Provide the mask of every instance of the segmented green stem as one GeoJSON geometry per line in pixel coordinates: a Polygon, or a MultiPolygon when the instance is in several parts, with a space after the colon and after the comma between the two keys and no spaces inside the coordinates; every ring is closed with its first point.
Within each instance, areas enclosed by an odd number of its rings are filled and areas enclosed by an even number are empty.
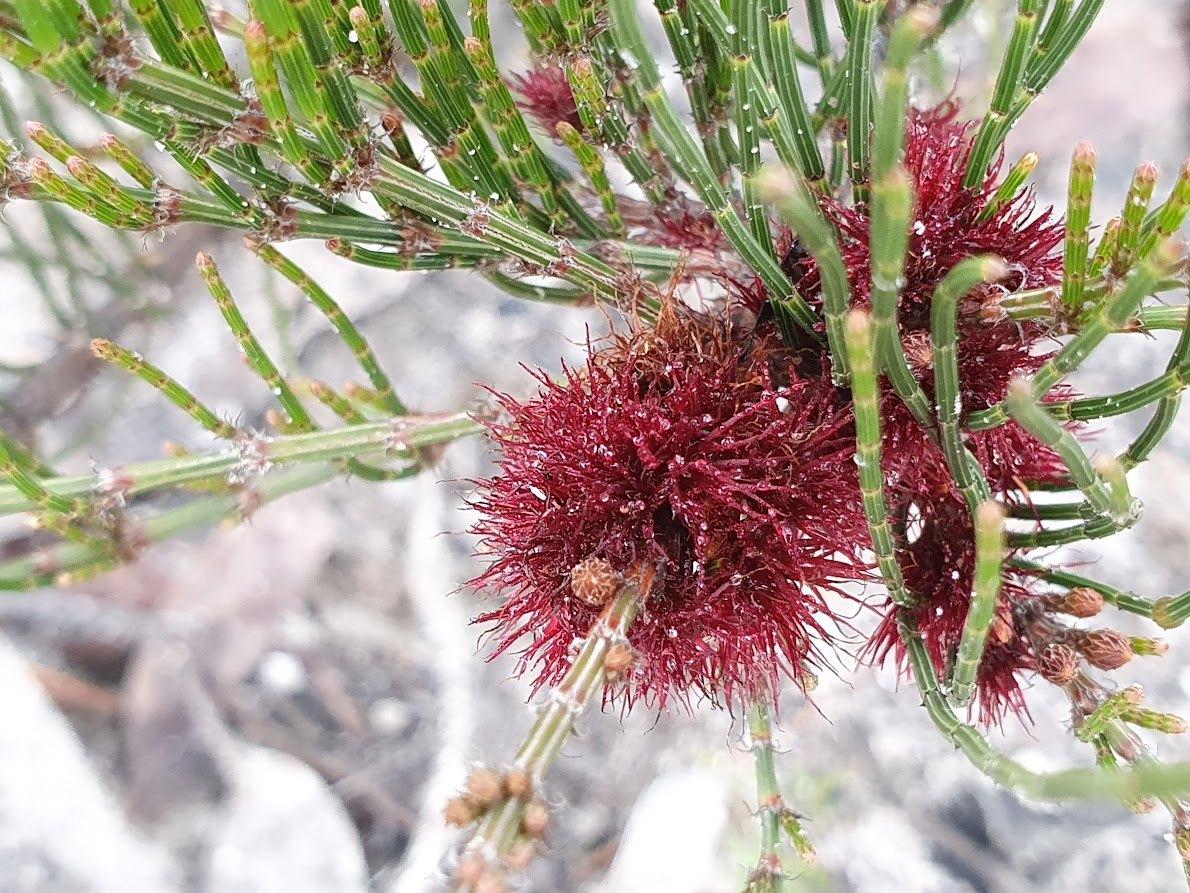
{"type": "Polygon", "coordinates": [[[759,118],[750,92],[747,72],[743,60],[756,58],[758,49],[759,35],[758,31],[760,10],[758,0],[736,0],[732,6],[734,31],[734,57],[732,61],[733,103],[736,137],[739,148],[738,158],[742,181],[744,214],[753,239],[760,248],[776,257],[766,211],[761,197],[757,179],[761,167],[759,118]]]}
{"type": "Polygon", "coordinates": [[[264,25],[260,21],[252,20],[246,23],[244,31],[244,45],[260,103],[278,139],[282,156],[312,183],[324,182],[329,175],[329,169],[314,159],[307,144],[300,135],[291,117],[275,68],[269,38],[264,25]]]}
{"type": "Polygon", "coordinates": [[[1018,10],[1013,29],[997,79],[989,110],[983,119],[972,150],[965,179],[966,188],[975,189],[982,184],[995,153],[1003,139],[1005,123],[1010,119],[1013,102],[1025,78],[1027,61],[1033,47],[1037,26],[1040,0],[1019,0],[1018,10]]]}
{"type": "Polygon", "coordinates": [[[21,451],[16,450],[9,436],[0,437],[0,475],[7,479],[13,490],[26,501],[29,510],[39,510],[69,519],[79,517],[86,511],[87,505],[85,500],[59,494],[46,486],[46,480],[34,476],[21,451]]]}
{"type": "Polygon", "coordinates": [[[631,176],[655,205],[667,199],[669,192],[658,171],[653,168],[640,150],[633,142],[627,126],[618,109],[610,105],[589,57],[579,56],[566,69],[578,112],[585,129],[592,135],[600,135],[620,159],[631,176]]]}
{"type": "MultiPolygon", "coordinates": [[[[811,132],[792,120],[783,109],[774,91],[768,86],[763,72],[750,54],[735,57],[734,64],[741,67],[748,80],[752,102],[756,103],[759,117],[773,143],[779,159],[788,167],[799,172],[814,189],[821,188],[824,175],[822,160],[815,141],[806,139],[811,132]],[[799,127],[805,132],[797,133],[799,127]]],[[[732,46],[731,25],[722,8],[713,0],[689,0],[700,22],[706,28],[714,45],[718,47],[732,46]]]]}
{"type": "Polygon", "coordinates": [[[1033,151],[1021,157],[1012,167],[985,207],[980,213],[978,220],[985,221],[996,215],[998,211],[1004,207],[1018,196],[1026,181],[1035,169],[1040,159],[1039,155],[1033,151]]]}
{"type": "MultiPolygon", "coordinates": [[[[603,690],[606,673],[605,662],[609,652],[614,646],[627,644],[626,635],[648,597],[653,583],[653,571],[648,569],[623,580],[618,591],[589,630],[568,671],[543,703],[531,728],[514,756],[512,767],[527,771],[537,788],[573,731],[575,722],[595,695],[603,690]]],[[[484,851],[498,857],[506,854],[516,840],[525,803],[518,798],[505,795],[488,809],[467,845],[468,851],[484,851]]]]}
{"type": "Polygon", "coordinates": [[[1103,276],[1108,267],[1109,263],[1116,254],[1122,223],[1121,217],[1111,218],[1105,225],[1103,232],[1089,263],[1087,274],[1088,279],[1096,279],[1103,276]]]}
{"type": "MultiPolygon", "coordinates": [[[[1075,336],[1052,358],[1045,363],[1030,380],[1033,398],[1039,399],[1075,369],[1079,367],[1109,334],[1125,327],[1136,313],[1144,297],[1152,293],[1159,282],[1176,268],[1183,252],[1182,243],[1172,238],[1157,246],[1141,263],[1137,269],[1117,293],[1109,295],[1095,307],[1094,311],[1075,336]]],[[[968,429],[981,430],[1003,424],[1009,417],[1001,403],[973,413],[968,419],[968,429]]]]}
{"type": "Polygon", "coordinates": [[[249,364],[277,398],[283,410],[287,428],[294,431],[309,431],[313,426],[313,422],[299,399],[249,327],[221,276],[212,258],[204,253],[199,253],[196,259],[196,266],[217,306],[240,346],[249,364]]]}
{"type": "Polygon", "coordinates": [[[347,158],[348,148],[332,116],[333,111],[323,83],[303,41],[300,27],[293,8],[282,0],[253,0],[252,9],[255,15],[262,23],[268,38],[268,46],[284,74],[289,93],[319,142],[322,153],[334,162],[337,173],[346,173],[353,165],[347,158]]]}
{"type": "Polygon", "coordinates": [[[1008,272],[1002,260],[990,256],[964,260],[946,275],[935,290],[931,303],[931,331],[934,365],[935,408],[937,413],[939,436],[950,471],[973,514],[990,496],[988,485],[976,461],[963,442],[961,429],[962,405],[957,353],[957,311],[959,301],[977,285],[997,281],[1008,272]]]}
{"type": "Polygon", "coordinates": [[[378,359],[370,344],[335,300],[311,277],[291,260],[269,245],[250,240],[247,246],[270,266],[299,288],[325,317],[350,351],[368,378],[379,399],[386,410],[395,415],[403,415],[409,410],[396,394],[389,378],[382,368],[378,359]]]}
{"type": "Polygon", "coordinates": [[[964,185],[971,190],[981,186],[997,149],[1003,141],[1007,122],[1012,114],[1013,101],[1025,77],[1028,57],[1033,48],[1033,41],[1038,23],[1039,0],[1021,0],[1017,5],[1016,18],[1000,70],[996,78],[996,86],[991,96],[991,105],[979,128],[967,167],[964,185]]]}
{"type": "Polygon", "coordinates": [[[101,203],[107,206],[124,220],[129,229],[147,225],[154,220],[153,208],[146,202],[139,200],[128,192],[113,178],[94,164],[80,156],[74,155],[66,160],[66,168],[76,180],[101,203]]]}
{"type": "Polygon", "coordinates": [[[914,677],[928,714],[943,736],[962,752],[976,768],[996,783],[1025,797],[1048,800],[1063,800],[1095,797],[1116,799],[1128,803],[1145,796],[1165,796],[1181,794],[1190,789],[1190,764],[1167,764],[1147,763],[1124,770],[1110,772],[1099,769],[1074,769],[1051,773],[1037,773],[996,752],[976,728],[960,721],[949,705],[940,687],[928,652],[908,612],[899,612],[898,627],[914,677]]]}
{"type": "Polygon", "coordinates": [[[1156,411],[1146,426],[1119,458],[1124,468],[1130,470],[1146,460],[1152,450],[1164,437],[1172,425],[1180,407],[1180,395],[1190,370],[1190,313],[1185,313],[1187,308],[1181,308],[1184,313],[1181,323],[1181,334],[1169,361],[1166,374],[1176,376],[1176,380],[1170,383],[1172,392],[1164,395],[1158,400],[1156,411]]]}
{"type": "Polygon", "coordinates": [[[1074,0],[1054,0],[1051,8],[1045,16],[1045,23],[1039,35],[1035,53],[1041,55],[1048,53],[1067,21],[1074,4],[1074,0]]]}
{"type": "Polygon", "coordinates": [[[153,171],[144,164],[129,146],[113,134],[107,133],[101,136],[99,140],[99,146],[109,157],[116,164],[141,186],[147,189],[152,189],[157,182],[157,178],[153,171]]]}
{"type": "Polygon", "coordinates": [[[205,429],[222,438],[233,438],[239,433],[235,426],[220,418],[190,391],[158,367],[144,359],[141,355],[106,339],[94,339],[91,343],[92,352],[99,358],[121,368],[134,375],[158,391],[205,429]]]}
{"type": "Polygon", "coordinates": [[[1148,618],[1154,617],[1155,602],[1131,592],[1120,590],[1109,585],[1063,569],[1056,568],[1018,557],[1013,557],[1008,560],[1009,565],[1015,569],[1022,570],[1042,580],[1067,589],[1087,587],[1101,594],[1106,602],[1123,611],[1148,618]]]}
{"type": "Polygon", "coordinates": [[[222,86],[235,91],[239,90],[239,81],[229,64],[215,36],[205,4],[200,0],[171,0],[167,7],[176,18],[176,22],[182,43],[195,61],[200,72],[222,86]]]}
{"type": "Polygon", "coordinates": [[[1190,361],[1183,359],[1181,363],[1168,367],[1165,373],[1149,381],[1128,390],[1105,396],[1078,399],[1046,404],[1054,418],[1062,420],[1069,419],[1085,421],[1112,417],[1129,413],[1159,401],[1179,395],[1186,388],[1190,374],[1190,361]]]}
{"type": "Polygon", "coordinates": [[[1064,256],[1064,272],[1062,302],[1067,309],[1076,312],[1082,307],[1087,271],[1091,206],[1095,176],[1096,153],[1089,142],[1082,142],[1074,151],[1070,172],[1064,256]]]}
{"type": "Polygon", "coordinates": [[[1004,546],[1004,513],[1000,505],[993,500],[982,504],[977,511],[975,528],[976,560],[972,596],[965,621],[952,676],[951,691],[953,699],[960,706],[968,705],[973,696],[989,630],[996,615],[999,597],[1004,546]]]}
{"type": "Polygon", "coordinates": [[[832,53],[823,0],[807,0],[805,6],[816,60],[816,64],[824,90],[831,79],[835,69],[836,64],[832,53]]]}
{"type": "Polygon", "coordinates": [[[790,172],[786,175],[770,176],[764,181],[770,200],[777,204],[780,211],[797,232],[799,240],[818,262],[822,285],[821,291],[827,339],[831,357],[832,379],[837,386],[846,387],[848,382],[848,358],[845,341],[845,330],[847,315],[851,307],[851,292],[846,270],[835,232],[823,215],[814,197],[806,185],[796,180],[797,174],[790,172]]]}
{"type": "Polygon", "coordinates": [[[566,122],[559,122],[556,129],[557,135],[574,155],[592,188],[598,197],[605,214],[609,231],[614,235],[623,236],[626,231],[616,196],[610,183],[602,157],[596,148],[586,141],[583,137],[573,126],[566,122]]]}
{"type": "Polygon", "coordinates": [[[909,87],[908,67],[927,37],[938,24],[938,12],[931,7],[918,4],[898,19],[888,46],[884,70],[884,92],[877,103],[872,164],[872,180],[878,183],[886,178],[903,159],[909,87]]]}
{"type": "Polygon", "coordinates": [[[155,50],[166,64],[179,68],[194,68],[196,63],[183,47],[176,24],[157,0],[130,0],[129,7],[155,50]]]}
{"type": "Polygon", "coordinates": [[[716,220],[732,245],[757,273],[766,286],[775,309],[809,332],[813,332],[816,316],[804,299],[796,292],[774,256],[757,240],[739,218],[710,167],[702,150],[684,127],[665,93],[656,64],[645,42],[632,0],[611,0],[613,29],[625,61],[641,85],[641,95],[653,118],[658,140],[667,158],[679,173],[693,186],[716,220]]]}
{"type": "Polygon", "coordinates": [[[1157,167],[1150,162],[1142,162],[1136,169],[1120,218],[1120,225],[1111,261],[1111,271],[1114,276],[1123,276],[1127,274],[1135,262],[1140,245],[1142,230],[1147,210],[1155,188],[1158,174],[1157,167]]]}
{"type": "MultiPolygon", "coordinates": [[[[442,416],[410,417],[326,430],[281,435],[259,439],[268,465],[279,466],[391,454],[399,458],[414,459],[419,449],[485,433],[483,424],[465,415],[450,414],[442,416]]],[[[128,496],[169,488],[225,483],[247,460],[242,451],[222,448],[216,451],[192,454],[182,458],[133,463],[120,467],[126,481],[124,492],[128,496]]],[[[98,474],[40,478],[40,485],[51,495],[71,500],[88,497],[102,482],[98,474]]],[[[0,485],[0,515],[36,511],[42,506],[13,485],[0,485]]]]}
{"type": "Polygon", "coordinates": [[[849,29],[849,41],[846,61],[847,71],[847,100],[848,118],[847,141],[850,176],[856,201],[865,202],[868,197],[868,185],[870,174],[870,150],[874,89],[872,77],[872,57],[876,22],[882,3],[878,0],[854,0],[855,17],[854,26],[849,29]]]}
{"type": "MultiPolygon", "coordinates": [[[[768,36],[767,55],[771,55],[772,77],[777,101],[783,122],[787,122],[786,130],[792,127],[795,146],[800,164],[798,169],[807,180],[814,183],[814,188],[819,188],[823,172],[823,163],[811,117],[811,113],[803,91],[797,67],[796,48],[789,20],[789,4],[781,0],[767,0],[768,16],[768,36]]],[[[749,92],[752,102],[760,102],[764,99],[754,85],[749,92]]]]}
{"type": "Polygon", "coordinates": [[[879,392],[872,343],[872,325],[866,313],[856,310],[848,315],[845,334],[849,360],[856,425],[857,448],[856,457],[865,512],[879,568],[891,598],[899,605],[912,605],[912,597],[906,588],[896,555],[894,539],[888,520],[884,495],[884,483],[879,392]]]}
{"type": "MultiPolygon", "coordinates": [[[[699,49],[696,45],[697,36],[688,23],[690,17],[687,10],[680,7],[676,0],[654,0],[670,45],[674,53],[691,106],[692,114],[711,167],[722,182],[726,182],[729,172],[728,156],[718,138],[717,129],[711,109],[711,101],[706,69],[707,60],[699,58],[699,49]]],[[[574,44],[580,46],[581,42],[572,40],[574,44]]]]}
{"type": "Polygon", "coordinates": [[[1010,416],[1035,437],[1055,451],[1067,466],[1071,480],[1083,493],[1095,511],[1110,518],[1116,525],[1125,525],[1136,518],[1130,497],[1123,512],[1117,498],[1113,496],[1112,489],[1096,471],[1075,437],[1050,415],[1034,396],[1029,383],[1023,379],[1017,378],[1010,385],[1005,407],[1010,416]]]}
{"type": "Polygon", "coordinates": [[[38,157],[30,160],[27,166],[27,171],[34,182],[52,199],[67,205],[77,211],[111,228],[134,228],[138,226],[133,217],[118,210],[54,171],[44,159],[38,157]]]}
{"type": "Polygon", "coordinates": [[[911,181],[904,169],[898,166],[893,168],[885,177],[873,184],[870,232],[872,322],[874,327],[877,356],[897,393],[918,421],[929,428],[935,426],[929,399],[909,367],[900,338],[897,308],[903,283],[913,205],[913,189],[911,181]]]}
{"type": "Polygon", "coordinates": [[[3,446],[10,460],[30,474],[36,477],[53,477],[56,473],[53,468],[45,463],[29,448],[7,435],[4,431],[0,428],[0,442],[3,446]]]}
{"type": "Polygon", "coordinates": [[[775,884],[783,873],[779,850],[781,830],[779,820],[783,802],[776,776],[771,718],[768,703],[758,698],[750,702],[747,709],[747,723],[754,762],[758,804],[757,809],[761,829],[759,861],[753,877],[759,879],[773,879],[775,883],[763,889],[776,890],[775,884]]]}
{"type": "Polygon", "coordinates": [[[1066,62],[1085,36],[1104,5],[1104,0],[1083,0],[1046,44],[1039,42],[1028,63],[1021,90],[1014,103],[1010,114],[1001,127],[1002,134],[1006,134],[1008,130],[1043,90],[1066,62]]]}
{"type": "Polygon", "coordinates": [[[1145,257],[1161,242],[1177,233],[1187,218],[1187,212],[1190,207],[1190,158],[1183,165],[1169,197],[1156,211],[1146,223],[1138,252],[1140,257],[1145,257]]]}

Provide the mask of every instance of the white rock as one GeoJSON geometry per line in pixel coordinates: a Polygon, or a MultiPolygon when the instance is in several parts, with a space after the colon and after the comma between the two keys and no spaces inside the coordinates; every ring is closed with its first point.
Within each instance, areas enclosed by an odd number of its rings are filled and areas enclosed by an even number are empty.
{"type": "Polygon", "coordinates": [[[0,639],[0,794],[0,838],[5,852],[0,858],[0,886],[14,893],[49,893],[66,889],[102,893],[166,893],[179,889],[173,867],[162,851],[147,841],[129,824],[116,802],[99,781],[70,725],[46,698],[24,661],[5,640],[0,639]]]}
{"type": "Polygon", "coordinates": [[[368,888],[366,864],[358,836],[342,805],[319,776],[306,765],[280,751],[246,746],[231,756],[232,790],[211,837],[205,889],[210,893],[365,893],[368,888]]]}
{"type": "Polygon", "coordinates": [[[632,809],[616,856],[604,881],[592,889],[594,893],[634,893],[646,890],[678,890],[699,893],[729,889],[724,856],[720,842],[727,823],[727,794],[722,777],[699,768],[665,772],[654,780],[641,794],[632,809]]]}

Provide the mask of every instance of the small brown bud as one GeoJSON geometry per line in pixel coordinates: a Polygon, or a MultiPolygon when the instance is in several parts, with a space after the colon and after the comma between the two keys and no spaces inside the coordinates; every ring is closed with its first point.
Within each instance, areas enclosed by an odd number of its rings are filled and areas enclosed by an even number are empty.
{"type": "Polygon", "coordinates": [[[993,641],[1002,644],[1006,644],[1014,640],[1016,635],[1015,630],[1010,620],[998,614],[994,619],[990,631],[990,635],[993,641]]]}
{"type": "Polygon", "coordinates": [[[246,41],[262,42],[267,40],[268,36],[263,23],[257,20],[250,20],[245,24],[244,31],[244,37],[246,41]]]}
{"type": "Polygon", "coordinates": [[[1143,183],[1150,185],[1155,184],[1159,175],[1159,168],[1153,161],[1143,161],[1138,164],[1135,173],[1135,178],[1143,183]]]}
{"type": "Polygon", "coordinates": [[[466,787],[468,794],[479,804],[487,806],[494,802],[503,792],[503,780],[498,774],[490,769],[481,767],[473,770],[467,778],[466,787]]]}
{"type": "Polygon", "coordinates": [[[1142,815],[1152,813],[1156,807],[1156,801],[1151,798],[1143,798],[1132,801],[1128,804],[1128,809],[1135,814],[1142,815]]]}
{"type": "Polygon", "coordinates": [[[391,135],[396,133],[401,129],[403,122],[401,115],[395,109],[386,109],[381,113],[379,118],[381,125],[385,132],[391,135]]]}
{"type": "Polygon", "coordinates": [[[509,796],[519,799],[524,799],[531,795],[533,788],[532,776],[526,770],[519,768],[512,768],[503,777],[504,787],[509,796]]]}
{"type": "Polygon", "coordinates": [[[475,806],[466,796],[456,796],[448,801],[443,810],[443,818],[448,825],[460,828],[464,828],[474,822],[478,816],[475,806]]]}
{"type": "Polygon", "coordinates": [[[455,879],[460,886],[474,885],[483,875],[487,866],[484,858],[479,852],[470,852],[464,854],[460,859],[455,872],[455,879]]]}
{"type": "Polygon", "coordinates": [[[1079,657],[1077,652],[1069,646],[1059,643],[1049,643],[1042,652],[1037,661],[1038,672],[1048,681],[1056,685],[1065,685],[1070,683],[1077,675],[1079,668],[1079,657]]]}
{"type": "Polygon", "coordinates": [[[727,308],[727,321],[733,338],[741,340],[748,337],[755,331],[757,323],[757,316],[751,309],[741,302],[734,302],[727,308]]]}
{"type": "Polygon", "coordinates": [[[538,798],[525,805],[521,822],[522,830],[526,837],[536,839],[543,836],[549,823],[549,810],[545,803],[538,798]]]}
{"type": "Polygon", "coordinates": [[[1133,653],[1128,638],[1113,630],[1104,629],[1086,633],[1079,643],[1079,649],[1090,665],[1102,670],[1115,670],[1125,665],[1131,660],[1133,653]]]}
{"type": "Polygon", "coordinates": [[[1144,695],[1143,688],[1137,684],[1132,684],[1122,689],[1120,693],[1126,703],[1132,706],[1137,706],[1142,702],[1144,695]]]}
{"type": "Polygon", "coordinates": [[[527,869],[536,855],[536,847],[533,842],[526,840],[519,840],[511,849],[505,858],[505,864],[514,871],[523,871],[527,869]]]}
{"type": "Polygon", "coordinates": [[[609,677],[617,677],[633,664],[635,657],[631,646],[626,643],[617,643],[609,649],[604,662],[605,668],[609,677]]]}
{"type": "Polygon", "coordinates": [[[1098,615],[1102,610],[1105,604],[1105,599],[1100,593],[1088,587],[1078,587],[1068,591],[1063,595],[1054,597],[1048,600],[1048,605],[1052,610],[1078,618],[1088,618],[1098,615]]]}
{"type": "Polygon", "coordinates": [[[475,893],[507,893],[509,888],[507,881],[502,874],[490,869],[475,883],[474,888],[475,893]]]}
{"type": "Polygon", "coordinates": [[[571,590],[574,596],[585,603],[594,607],[603,607],[615,594],[622,582],[622,578],[607,560],[591,557],[574,566],[570,576],[571,590]]]}
{"type": "Polygon", "coordinates": [[[907,334],[903,339],[903,350],[909,365],[916,370],[929,370],[933,368],[934,361],[933,342],[928,333],[921,332],[907,334]]]}

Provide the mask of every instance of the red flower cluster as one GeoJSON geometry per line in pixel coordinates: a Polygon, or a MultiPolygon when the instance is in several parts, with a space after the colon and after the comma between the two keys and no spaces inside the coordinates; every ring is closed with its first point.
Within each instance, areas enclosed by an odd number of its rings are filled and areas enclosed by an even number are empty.
{"type": "MultiPolygon", "coordinates": [[[[949,103],[929,111],[912,111],[908,124],[904,166],[915,184],[915,207],[898,315],[907,358],[927,394],[933,393],[933,367],[930,349],[930,308],[934,289],[954,266],[970,256],[997,255],[1009,265],[1009,279],[976,292],[959,313],[958,359],[964,412],[981,409],[1002,400],[1012,377],[1036,372],[1048,355],[1047,332],[1036,323],[989,322],[980,311],[999,292],[1056,285],[1061,280],[1063,227],[1048,210],[1037,214],[1033,194],[1027,190],[989,215],[983,213],[997,187],[998,164],[976,190],[964,188],[963,181],[973,139],[973,126],[957,121],[957,109],[949,103]]],[[[940,674],[958,645],[969,604],[975,558],[972,521],[940,451],[897,396],[886,390],[884,402],[884,461],[889,509],[894,517],[913,519],[906,529],[911,542],[903,552],[907,585],[922,600],[915,617],[940,674]]],[[[1066,471],[1058,456],[1014,423],[967,435],[966,444],[978,460],[996,497],[1009,502],[1025,500],[1029,483],[1061,480],[1066,471]]],[[[981,719],[999,722],[1006,709],[1027,713],[1018,675],[1034,666],[1029,646],[1014,620],[1013,604],[1029,597],[1024,580],[1005,578],[1000,609],[978,680],[981,719]]],[[[838,230],[852,292],[858,305],[870,303],[871,282],[868,209],[826,200],[823,208],[838,230]]],[[[802,293],[815,300],[819,292],[818,270],[812,259],[799,255],[787,256],[786,268],[802,293]]],[[[904,659],[890,607],[869,648],[879,660],[892,653],[904,659]]]]}
{"type": "Polygon", "coordinates": [[[532,116],[552,138],[558,123],[565,122],[581,131],[582,127],[576,104],[565,70],[557,65],[546,65],[531,70],[522,75],[513,76],[513,86],[518,96],[518,104],[522,110],[532,116]]]}
{"type": "Polygon", "coordinates": [[[480,502],[482,547],[495,561],[477,582],[509,593],[502,606],[479,619],[497,626],[497,654],[527,640],[519,665],[541,685],[556,682],[565,671],[573,641],[587,632],[598,610],[571,593],[571,570],[590,558],[602,559],[622,573],[645,561],[660,572],[642,614],[628,634],[637,657],[626,680],[625,699],[660,707],[673,695],[685,702],[691,691],[729,702],[772,683],[780,672],[799,678],[827,638],[833,620],[823,596],[867,575],[856,554],[867,535],[854,462],[854,434],[847,405],[823,377],[802,378],[770,324],[739,340],[723,323],[670,309],[655,330],[640,332],[592,356],[583,370],[568,369],[559,383],[540,375],[541,392],[529,403],[500,398],[512,421],[491,426],[501,450],[501,473],[489,481],[480,502]]]}
{"type": "MultiPolygon", "coordinates": [[[[826,594],[868,575],[859,557],[871,546],[853,469],[854,429],[849,400],[828,381],[829,359],[819,347],[781,344],[753,289],[756,330],[746,338],[734,338],[727,324],[671,310],[655,331],[639,333],[593,355],[584,370],[569,370],[561,383],[539,376],[543,390],[529,403],[500,398],[512,421],[492,428],[502,453],[501,473],[486,483],[479,534],[495,561],[477,583],[510,592],[501,607],[481,617],[497,627],[497,654],[527,640],[520,664],[541,686],[561,678],[573,640],[585,634],[597,610],[570,593],[570,570],[589,558],[604,559],[622,573],[642,560],[656,564],[662,578],[630,636],[639,658],[625,695],[658,706],[692,691],[725,701],[771,683],[780,671],[798,675],[828,637],[826,594]]],[[[928,318],[934,289],[957,262],[987,253],[1006,260],[1011,278],[974,294],[959,315],[959,363],[965,412],[998,403],[1013,376],[1031,374],[1045,361],[1046,333],[1039,325],[986,321],[980,310],[998,291],[1050,286],[1060,281],[1063,226],[1026,193],[985,215],[999,171],[973,191],[962,186],[973,134],[951,104],[910,115],[904,164],[917,190],[899,318],[908,358],[927,394],[934,389],[928,318]]],[[[905,533],[901,549],[907,585],[921,599],[915,618],[940,673],[958,645],[969,604],[975,558],[971,518],[938,446],[894,394],[886,391],[883,407],[886,500],[905,533]]],[[[1026,714],[1019,676],[1035,664],[1020,606],[1031,598],[1027,578],[1008,576],[979,679],[979,710],[984,721],[998,722],[1007,710],[1026,714]]],[[[1013,423],[966,438],[996,497],[1008,502],[1027,500],[1029,482],[1061,480],[1065,470],[1057,456],[1013,423]]],[[[823,208],[837,229],[856,305],[870,302],[869,211],[826,199],[823,208]]],[[[820,281],[816,263],[793,242],[783,267],[807,300],[819,301],[820,281]]],[[[867,648],[876,659],[903,658],[891,604],[867,648]]],[[[676,245],[669,227],[650,236],[676,245]]],[[[713,245],[699,229],[684,240],[713,245]]]]}

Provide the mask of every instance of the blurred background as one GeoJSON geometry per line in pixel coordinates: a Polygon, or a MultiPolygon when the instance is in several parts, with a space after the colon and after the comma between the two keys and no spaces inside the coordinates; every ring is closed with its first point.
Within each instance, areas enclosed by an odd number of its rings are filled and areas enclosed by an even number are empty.
{"type": "MultiPolygon", "coordinates": [[[[465,496],[491,463],[482,442],[454,444],[434,473],[387,486],[345,480],[268,505],[249,524],[161,544],[133,565],[82,585],[0,599],[0,890],[27,893],[357,893],[417,893],[441,888],[440,858],[453,839],[438,812],[475,760],[506,758],[532,719],[525,686],[509,677],[510,663],[479,658],[478,596],[461,585],[476,573],[465,496]]],[[[192,268],[197,249],[215,256],[254,327],[287,368],[338,384],[355,374],[350,357],[293,287],[276,277],[229,234],[189,226],[150,241],[103,232],[70,212],[13,202],[0,219],[0,425],[72,472],[159,457],[167,440],[209,449],[210,440],[150,388],[91,359],[89,338],[107,336],[154,359],[226,415],[258,426],[271,395],[238,361],[233,341],[192,268]]],[[[1042,806],[999,792],[935,734],[911,689],[885,670],[824,677],[811,706],[792,698],[782,706],[779,771],[788,801],[803,813],[821,859],[794,879],[798,891],[1159,891],[1185,888],[1162,814],[1138,816],[1108,805],[1042,806]]],[[[757,853],[752,766],[730,715],[704,708],[689,715],[588,715],[553,775],[547,793],[558,808],[545,855],[531,871],[531,890],[722,893],[740,890],[757,853]]],[[[388,274],[362,269],[307,242],[284,250],[324,283],[376,345],[401,394],[422,411],[472,406],[484,384],[519,395],[533,387],[521,363],[555,369],[607,324],[597,311],[552,308],[511,299],[468,274],[388,274]]],[[[1119,209],[1135,162],[1157,162],[1163,196],[1187,150],[1190,12],[1180,0],[1109,3],[1082,48],[1009,139],[1008,156],[1041,152],[1037,180],[1044,203],[1062,201],[1070,151],[1081,138],[1093,140],[1100,157],[1095,219],[1100,224],[1119,209]]],[[[1101,579],[1152,596],[1185,591],[1190,537],[1190,416],[1184,413],[1160,451],[1133,476],[1147,513],[1135,530],[1075,552],[1101,579]]],[[[988,95],[984,56],[1000,56],[1013,4],[986,1],[944,44],[945,84],[980,110],[988,95]]],[[[1040,685],[1030,695],[1034,726],[1008,721],[992,741],[1034,769],[1057,768],[1090,759],[1066,729],[1066,710],[1055,690],[1040,685]]],[[[1117,338],[1074,382],[1088,394],[1120,390],[1159,374],[1174,340],[1166,333],[1149,341],[1117,338]]],[[[24,120],[44,120],[85,141],[100,125],[38,86],[4,70],[0,127],[20,141],[24,120]]],[[[1186,712],[1190,633],[1172,633],[1169,657],[1135,662],[1126,672],[1163,708],[1186,712]]],[[[1096,428],[1097,449],[1120,450],[1148,419],[1144,412],[1096,428]]],[[[0,523],[0,555],[18,552],[29,531],[20,518],[0,523]]],[[[1164,758],[1190,760],[1190,745],[1177,737],[1158,742],[1164,758]]]]}

